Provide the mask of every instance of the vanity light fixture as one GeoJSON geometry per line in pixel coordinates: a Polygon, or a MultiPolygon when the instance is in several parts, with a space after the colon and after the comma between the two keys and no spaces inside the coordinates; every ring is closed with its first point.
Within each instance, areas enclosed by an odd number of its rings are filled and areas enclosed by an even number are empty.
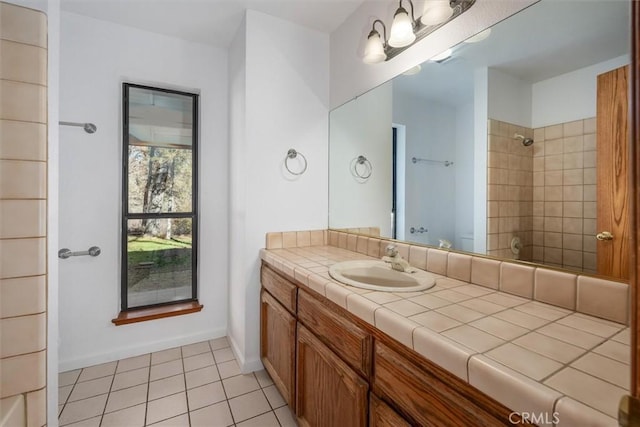
{"type": "Polygon", "coordinates": [[[414,10],[412,0],[407,0],[409,3],[411,11],[411,15],[410,17],[406,9],[402,7],[402,0],[399,0],[399,6],[395,13],[390,31],[390,36],[388,42],[390,46],[398,48],[409,46],[415,41],[416,37],[414,30],[416,23],[414,16],[414,10]]]}
{"type": "Polygon", "coordinates": [[[464,39],[464,43],[476,43],[484,40],[489,37],[489,36],[491,32],[491,28],[487,28],[487,29],[465,40],[464,39]]]}
{"type": "Polygon", "coordinates": [[[465,12],[474,4],[477,0],[426,0],[422,16],[416,20],[414,13],[414,6],[412,0],[408,0],[410,13],[403,6],[403,0],[399,0],[399,6],[395,12],[388,40],[386,36],[386,27],[381,19],[375,19],[372,25],[372,29],[368,36],[364,51],[363,62],[370,64],[380,63],[391,59],[416,42],[422,39],[443,25],[465,12]],[[383,38],[375,27],[376,23],[381,23],[383,30],[383,38]]]}
{"type": "Polygon", "coordinates": [[[451,57],[452,53],[452,49],[448,49],[436,55],[431,58],[430,57],[430,61],[437,62],[442,62],[451,57]]]}

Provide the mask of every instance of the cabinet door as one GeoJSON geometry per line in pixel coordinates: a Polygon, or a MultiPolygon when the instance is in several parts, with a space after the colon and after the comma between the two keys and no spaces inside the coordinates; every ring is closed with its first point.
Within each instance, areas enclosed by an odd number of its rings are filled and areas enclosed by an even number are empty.
{"type": "Polygon", "coordinates": [[[262,290],[261,297],[261,358],[265,368],[272,378],[276,386],[291,408],[295,410],[295,375],[296,319],[266,291],[262,290]]]}
{"type": "Polygon", "coordinates": [[[298,342],[296,411],[299,425],[303,426],[332,427],[348,427],[365,426],[367,422],[367,410],[368,384],[345,363],[308,330],[302,326],[298,324],[298,342]]]}
{"type": "Polygon", "coordinates": [[[390,407],[372,393],[370,395],[370,427],[410,427],[410,424],[390,407]]]}

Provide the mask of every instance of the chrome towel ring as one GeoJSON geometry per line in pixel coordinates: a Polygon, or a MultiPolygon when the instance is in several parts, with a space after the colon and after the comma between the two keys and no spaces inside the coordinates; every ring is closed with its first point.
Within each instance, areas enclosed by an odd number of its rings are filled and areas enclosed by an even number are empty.
{"type": "Polygon", "coordinates": [[[364,155],[360,155],[351,161],[351,171],[353,176],[360,179],[365,180],[371,176],[373,168],[371,163],[364,155]]]}
{"type": "Polygon", "coordinates": [[[296,150],[291,148],[288,151],[284,161],[285,167],[290,174],[295,175],[302,175],[306,171],[307,167],[307,160],[305,156],[301,153],[296,151],[296,150]],[[296,159],[299,155],[304,163],[304,164],[301,170],[297,172],[295,172],[290,168],[288,163],[290,159],[296,159]]]}

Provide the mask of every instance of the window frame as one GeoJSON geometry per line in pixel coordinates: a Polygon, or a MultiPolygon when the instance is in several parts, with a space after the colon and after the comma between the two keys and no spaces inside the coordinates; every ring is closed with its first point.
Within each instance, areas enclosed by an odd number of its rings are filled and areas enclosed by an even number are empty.
{"type": "Polygon", "coordinates": [[[172,89],[126,82],[122,82],[122,127],[123,131],[122,138],[122,168],[121,235],[121,312],[124,312],[155,307],[198,301],[198,267],[199,238],[199,215],[198,192],[199,175],[198,171],[199,121],[199,94],[172,89]],[[143,89],[192,97],[192,129],[193,133],[192,144],[192,212],[148,213],[129,213],[129,206],[129,106],[129,92],[131,88],[143,89]],[[189,218],[192,222],[192,259],[191,274],[192,284],[191,298],[133,307],[128,307],[128,221],[132,219],[164,219],[166,218],[189,218]]]}

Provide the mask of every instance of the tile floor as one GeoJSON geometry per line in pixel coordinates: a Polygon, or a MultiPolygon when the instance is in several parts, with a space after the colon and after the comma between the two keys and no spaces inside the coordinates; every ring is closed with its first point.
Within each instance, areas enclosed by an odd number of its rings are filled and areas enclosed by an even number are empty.
{"type": "Polygon", "coordinates": [[[59,426],[80,427],[138,427],[147,426],[180,427],[257,426],[261,427],[297,425],[288,407],[265,371],[242,375],[226,338],[212,340],[67,372],[59,373],[59,426]]]}

